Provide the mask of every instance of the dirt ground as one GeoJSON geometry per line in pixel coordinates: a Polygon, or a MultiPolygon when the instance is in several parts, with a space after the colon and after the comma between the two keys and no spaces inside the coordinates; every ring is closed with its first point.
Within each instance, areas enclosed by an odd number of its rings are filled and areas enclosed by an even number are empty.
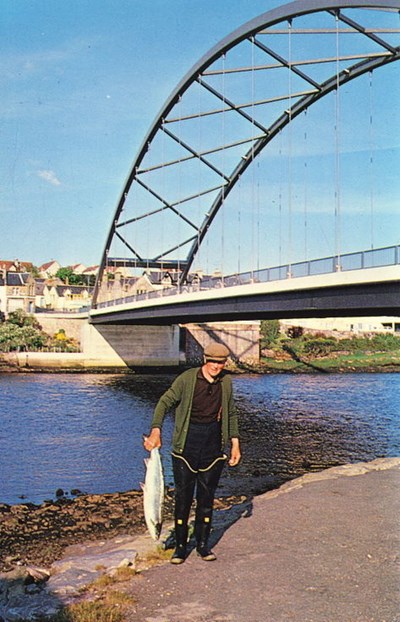
{"type": "MultiPolygon", "coordinates": [[[[141,491],[128,491],[130,492],[98,495],[84,495],[73,498],[62,498],[39,506],[31,504],[8,505],[0,503],[0,571],[10,570],[17,565],[29,565],[49,568],[54,561],[61,558],[68,545],[103,539],[110,539],[121,534],[135,536],[146,532],[143,510],[143,496],[141,491]]],[[[172,519],[173,503],[173,490],[167,490],[164,507],[164,521],[172,519]]],[[[241,502],[241,498],[232,497],[217,499],[216,504],[219,508],[229,508],[233,505],[241,502]]]]}

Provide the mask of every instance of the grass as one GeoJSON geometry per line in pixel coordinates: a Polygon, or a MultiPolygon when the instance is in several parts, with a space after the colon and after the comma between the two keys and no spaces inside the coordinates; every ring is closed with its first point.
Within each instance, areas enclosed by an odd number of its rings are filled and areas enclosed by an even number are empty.
{"type": "MultiPolygon", "coordinates": [[[[133,567],[119,567],[113,575],[103,574],[95,581],[82,589],[82,600],[64,608],[54,615],[49,617],[38,618],[36,622],[124,622],[127,609],[133,605],[135,601],[131,596],[114,588],[119,584],[129,581],[139,573],[133,567]]],[[[138,560],[142,566],[148,568],[169,560],[172,554],[172,550],[165,550],[161,545],[138,560]]]]}
{"type": "Polygon", "coordinates": [[[292,360],[278,360],[270,358],[263,358],[262,362],[264,371],[286,372],[316,370],[335,372],[350,371],[379,371],[388,368],[393,368],[400,367],[400,351],[367,353],[362,352],[322,357],[303,357],[303,362],[292,360]]]}
{"type": "Polygon", "coordinates": [[[149,551],[144,555],[137,559],[136,562],[139,574],[143,570],[145,570],[157,566],[167,561],[169,561],[172,555],[173,551],[172,549],[166,549],[161,544],[154,549],[149,551]]]}
{"type": "Polygon", "coordinates": [[[46,618],[38,622],[124,622],[124,612],[127,606],[133,602],[131,600],[128,604],[125,599],[125,595],[119,593],[118,597],[114,594],[110,597],[108,597],[101,601],[90,602],[85,601],[68,606],[52,617],[46,618]]]}
{"type": "Polygon", "coordinates": [[[167,561],[171,558],[173,551],[172,549],[165,549],[160,545],[155,549],[147,553],[143,560],[151,564],[155,565],[160,562],[167,561]]]}
{"type": "Polygon", "coordinates": [[[38,618],[36,622],[124,622],[126,610],[135,602],[133,598],[124,592],[115,589],[111,589],[112,586],[129,581],[136,575],[136,571],[130,567],[122,567],[117,569],[116,573],[112,576],[105,574],[82,590],[85,600],[70,605],[64,608],[54,615],[46,618],[38,618]]]}

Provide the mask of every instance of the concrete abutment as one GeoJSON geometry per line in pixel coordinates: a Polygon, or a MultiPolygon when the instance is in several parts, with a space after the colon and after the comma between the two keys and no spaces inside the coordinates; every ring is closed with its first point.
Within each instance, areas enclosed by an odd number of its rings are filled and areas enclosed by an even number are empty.
{"type": "Polygon", "coordinates": [[[233,361],[254,365],[259,362],[260,322],[226,322],[164,326],[111,324],[103,325],[91,325],[87,317],[73,318],[67,314],[41,314],[37,317],[45,332],[53,334],[62,328],[68,337],[73,337],[81,343],[81,353],[17,353],[18,367],[22,368],[59,369],[123,369],[147,367],[176,367],[180,365],[201,365],[203,348],[210,340],[225,344],[231,352],[233,361]]]}

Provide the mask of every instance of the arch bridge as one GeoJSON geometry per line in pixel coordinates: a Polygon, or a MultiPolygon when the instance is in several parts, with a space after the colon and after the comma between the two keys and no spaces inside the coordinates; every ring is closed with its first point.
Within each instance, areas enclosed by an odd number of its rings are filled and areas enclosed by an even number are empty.
{"type": "MultiPolygon", "coordinates": [[[[107,322],[105,307],[129,298],[141,274],[167,274],[179,294],[196,279],[231,278],[246,271],[251,277],[272,266],[284,266],[285,275],[291,277],[297,266],[322,257],[331,257],[334,272],[344,273],[346,258],[362,248],[373,251],[378,247],[397,248],[397,231],[392,219],[398,216],[396,184],[398,165],[395,160],[397,107],[400,93],[396,62],[400,57],[400,0],[297,0],[263,14],[242,25],[205,54],[181,80],[162,107],[139,148],[120,197],[107,238],[93,298],[91,322],[107,322]]],[[[144,321],[158,322],[157,310],[144,321]]],[[[396,292],[391,291],[391,308],[396,308],[396,292]]],[[[137,299],[129,303],[132,310],[138,304],[137,299]]],[[[210,304],[205,297],[203,311],[210,304]]]]}

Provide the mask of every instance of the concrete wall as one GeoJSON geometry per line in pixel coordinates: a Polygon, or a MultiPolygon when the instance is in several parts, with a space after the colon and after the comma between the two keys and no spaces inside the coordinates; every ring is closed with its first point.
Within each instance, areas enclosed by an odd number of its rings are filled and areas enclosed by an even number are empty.
{"type": "Polygon", "coordinates": [[[89,359],[98,358],[106,361],[121,360],[130,367],[153,366],[175,366],[179,364],[179,326],[150,326],[116,325],[95,326],[87,324],[84,328],[82,343],[84,353],[89,359]]]}
{"type": "Polygon", "coordinates": [[[124,361],[117,356],[111,356],[106,359],[102,357],[89,357],[83,353],[26,352],[21,352],[3,356],[9,365],[21,369],[28,369],[42,371],[96,371],[128,369],[124,361]]]}
{"type": "Polygon", "coordinates": [[[76,339],[79,342],[81,342],[81,333],[84,325],[87,324],[87,316],[73,317],[60,313],[40,313],[35,315],[35,317],[42,327],[44,331],[51,336],[58,332],[60,329],[64,329],[67,337],[76,339]]]}
{"type": "Polygon", "coordinates": [[[259,343],[260,337],[260,322],[254,321],[250,322],[228,322],[201,324],[188,324],[181,327],[186,333],[184,338],[185,344],[185,357],[188,364],[197,364],[202,361],[202,356],[203,348],[211,341],[221,343],[228,347],[232,354],[231,358],[235,361],[250,364],[257,364],[260,359],[259,343]]]}
{"type": "MultiPolygon", "coordinates": [[[[65,314],[37,314],[37,318],[46,333],[53,334],[63,327],[68,337],[73,337],[80,342],[82,353],[74,355],[49,355],[43,354],[34,357],[32,352],[28,358],[28,365],[34,367],[74,367],[74,360],[78,368],[116,368],[160,366],[176,366],[182,363],[190,365],[202,363],[202,350],[208,342],[213,341],[225,344],[232,353],[232,360],[256,365],[259,361],[260,322],[228,322],[163,326],[105,325],[91,325],[83,314],[79,319],[65,314]]],[[[21,356],[20,364],[24,364],[24,355],[21,356]]]]}

